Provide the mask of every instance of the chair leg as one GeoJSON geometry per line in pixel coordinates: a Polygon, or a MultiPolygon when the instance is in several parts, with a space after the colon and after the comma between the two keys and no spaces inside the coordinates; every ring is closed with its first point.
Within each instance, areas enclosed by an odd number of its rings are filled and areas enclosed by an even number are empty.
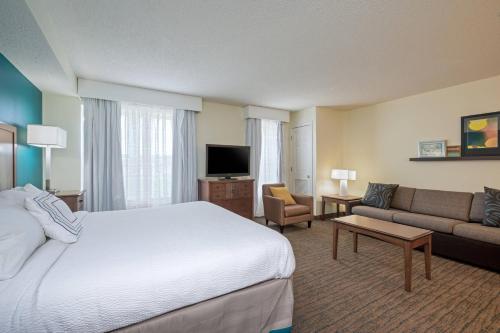
{"type": "Polygon", "coordinates": [[[270,224],[269,223],[269,220],[267,218],[266,220],[266,225],[270,224]]]}
{"type": "Polygon", "coordinates": [[[312,222],[313,221],[308,221],[308,228],[311,228],[312,222]]]}
{"type": "Polygon", "coordinates": [[[280,229],[280,231],[283,235],[284,230],[284,226],[282,225],[280,225],[279,227],[280,229]]]}

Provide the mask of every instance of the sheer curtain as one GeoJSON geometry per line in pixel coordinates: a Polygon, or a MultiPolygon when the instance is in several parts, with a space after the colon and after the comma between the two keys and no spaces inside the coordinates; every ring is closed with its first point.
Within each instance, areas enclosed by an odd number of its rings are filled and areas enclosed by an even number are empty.
{"type": "Polygon", "coordinates": [[[263,216],[262,184],[278,183],[281,181],[282,175],[282,146],[283,148],[281,121],[276,120],[261,119],[261,152],[259,170],[259,177],[256,181],[258,198],[254,216],[263,216]]]}
{"type": "Polygon", "coordinates": [[[259,204],[259,193],[261,193],[261,190],[258,185],[259,181],[259,177],[261,154],[261,148],[262,132],[261,119],[251,118],[247,118],[246,123],[246,144],[251,147],[250,158],[250,176],[255,180],[254,195],[254,215],[257,216],[257,208],[259,204]]]}
{"type": "Polygon", "coordinates": [[[127,208],[148,207],[172,203],[172,144],[173,138],[172,129],[173,109],[168,107],[145,105],[130,103],[122,103],[121,129],[122,133],[122,159],[126,204],[127,208]]]}

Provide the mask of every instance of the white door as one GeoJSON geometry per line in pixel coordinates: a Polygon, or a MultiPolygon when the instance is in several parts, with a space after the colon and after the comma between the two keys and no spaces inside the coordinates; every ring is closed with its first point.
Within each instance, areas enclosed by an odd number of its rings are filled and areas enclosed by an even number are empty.
{"type": "Polygon", "coordinates": [[[293,128],[292,133],[292,142],[294,154],[293,166],[292,167],[292,172],[294,184],[294,193],[301,194],[313,195],[313,144],[312,125],[308,124],[303,126],[293,128]]]}

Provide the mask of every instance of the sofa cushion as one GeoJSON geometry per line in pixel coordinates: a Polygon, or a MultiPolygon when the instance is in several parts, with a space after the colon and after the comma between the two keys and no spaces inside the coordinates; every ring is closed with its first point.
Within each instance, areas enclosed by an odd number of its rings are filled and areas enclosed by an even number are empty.
{"type": "Polygon", "coordinates": [[[491,227],[495,227],[500,228],[500,190],[484,187],[485,195],[484,206],[485,204],[484,217],[482,223],[483,225],[491,227]]]}
{"type": "Polygon", "coordinates": [[[463,223],[455,226],[453,232],[454,235],[462,237],[495,244],[500,245],[500,228],[490,227],[479,224],[471,223],[463,223]]]}
{"type": "Polygon", "coordinates": [[[393,221],[399,223],[412,226],[435,231],[452,234],[454,226],[465,222],[459,220],[446,218],[428,215],[419,214],[402,212],[403,213],[397,213],[393,215],[393,221]]]}
{"type": "Polygon", "coordinates": [[[358,206],[354,206],[352,209],[352,214],[378,219],[392,222],[393,220],[393,215],[398,212],[403,212],[400,210],[389,209],[389,210],[385,209],[367,206],[361,205],[358,206]]]}
{"type": "Polygon", "coordinates": [[[291,204],[293,205],[288,205],[284,207],[284,209],[285,217],[289,217],[301,215],[308,214],[310,213],[310,209],[308,206],[296,204],[291,204]]]}
{"type": "Polygon", "coordinates": [[[398,186],[397,184],[389,184],[373,183],[369,183],[367,190],[364,196],[361,201],[365,205],[379,208],[388,209],[390,208],[391,202],[395,191],[398,186]]]}
{"type": "Polygon", "coordinates": [[[400,186],[399,185],[395,192],[390,206],[393,208],[401,210],[409,211],[410,210],[414,195],[416,190],[415,188],[411,188],[400,186]]]}
{"type": "Polygon", "coordinates": [[[469,215],[473,196],[472,193],[420,189],[416,189],[412,204],[410,211],[413,213],[438,216],[452,219],[456,219],[465,221],[469,221],[469,215]]]}
{"type": "Polygon", "coordinates": [[[484,203],[485,193],[483,192],[476,192],[473,197],[470,214],[469,218],[471,222],[482,222],[484,217],[484,213],[485,207],[484,203]]]}

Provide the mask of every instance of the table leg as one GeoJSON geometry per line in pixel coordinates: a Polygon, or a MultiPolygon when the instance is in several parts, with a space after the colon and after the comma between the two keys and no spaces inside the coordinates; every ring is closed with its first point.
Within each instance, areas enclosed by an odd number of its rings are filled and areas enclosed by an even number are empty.
{"type": "Polygon", "coordinates": [[[338,238],[338,231],[337,224],[335,221],[333,224],[333,259],[336,260],[337,260],[337,256],[338,238]]]}
{"type": "Polygon", "coordinates": [[[351,215],[352,213],[351,206],[349,202],[348,201],[345,205],[345,212],[346,216],[351,215]]]}
{"type": "Polygon", "coordinates": [[[412,251],[411,244],[410,242],[406,242],[404,246],[404,258],[405,278],[405,290],[409,292],[411,292],[412,275],[412,251]]]}
{"type": "Polygon", "coordinates": [[[424,245],[425,263],[425,267],[426,279],[431,280],[431,262],[432,242],[432,235],[429,235],[428,238],[428,242],[424,245]]]}
{"type": "Polygon", "coordinates": [[[326,202],[324,198],[322,198],[322,207],[321,220],[325,220],[325,208],[326,202]]]}
{"type": "Polygon", "coordinates": [[[358,239],[358,234],[357,232],[353,232],[353,250],[356,254],[358,251],[357,252],[358,239]]]}
{"type": "Polygon", "coordinates": [[[340,207],[339,203],[336,203],[336,216],[339,217],[340,217],[340,207]]]}

